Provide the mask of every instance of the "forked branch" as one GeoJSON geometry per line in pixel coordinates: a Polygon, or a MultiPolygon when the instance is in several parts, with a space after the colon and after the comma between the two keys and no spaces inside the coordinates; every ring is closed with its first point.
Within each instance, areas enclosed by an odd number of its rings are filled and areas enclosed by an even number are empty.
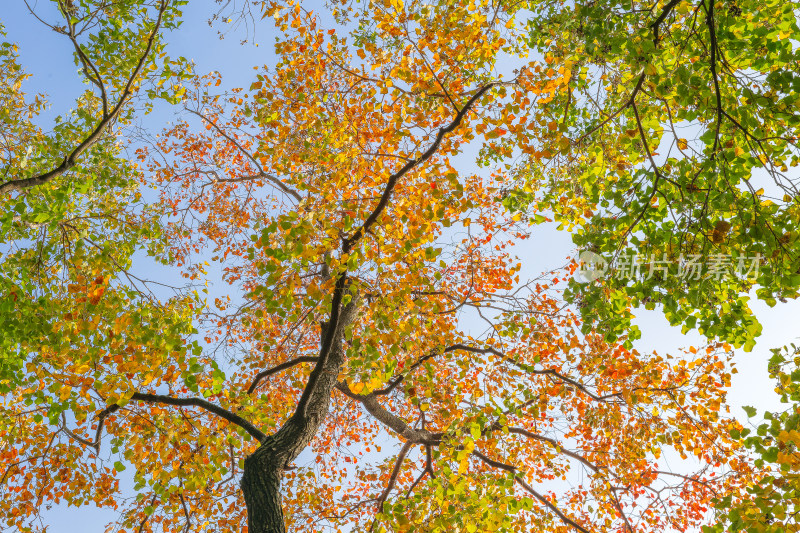
{"type": "Polygon", "coordinates": [[[146,44],[145,49],[132,73],[129,77],[116,105],[111,110],[104,113],[102,118],[88,136],[81,141],[63,160],[58,166],[45,173],[26,178],[10,180],[0,184],[0,194],[12,191],[18,191],[45,184],[62,175],[77,165],[81,155],[97,143],[117,118],[126,102],[134,92],[134,87],[148,60],[161,27],[164,14],[167,8],[168,0],[161,0],[155,24],[146,44]]]}

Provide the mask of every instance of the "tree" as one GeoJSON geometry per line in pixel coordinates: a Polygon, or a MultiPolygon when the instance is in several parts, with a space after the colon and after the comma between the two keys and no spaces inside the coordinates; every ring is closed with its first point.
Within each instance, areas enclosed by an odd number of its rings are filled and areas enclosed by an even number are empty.
{"type": "Polygon", "coordinates": [[[184,59],[172,60],[164,54],[163,32],[176,27],[182,1],[131,1],[110,3],[87,1],[53,2],[30,13],[74,50],[75,63],[88,89],[75,101],[75,110],[56,117],[52,131],[46,131],[36,119],[46,104],[44,94],[29,99],[22,88],[27,76],[18,61],[16,45],[4,41],[0,50],[0,91],[2,143],[0,158],[4,176],[0,179],[0,241],[3,247],[0,257],[0,377],[3,391],[12,386],[26,352],[60,343],[51,325],[74,310],[77,293],[93,292],[84,298],[95,299],[112,276],[127,272],[133,252],[160,229],[141,202],[136,170],[125,156],[118,132],[132,122],[136,110],[152,104],[141,100],[140,93],[175,101],[174,90],[154,90],[157,85],[186,78],[184,59]]]}
{"type": "Polygon", "coordinates": [[[574,242],[582,249],[600,254],[610,261],[637,255],[648,277],[607,276],[604,282],[570,289],[576,301],[580,301],[588,329],[599,319],[612,337],[630,327],[631,307],[661,308],[669,322],[750,349],[762,329],[748,307],[748,290],[756,288],[758,297],[773,306],[777,299],[796,298],[800,279],[796,224],[800,209],[797,180],[788,169],[798,164],[798,86],[797,11],[795,2],[737,0],[723,3],[711,1],[623,2],[609,1],[534,3],[530,27],[531,46],[549,61],[572,66],[568,87],[546,105],[553,119],[535,135],[542,147],[517,167],[518,184],[505,201],[513,210],[534,204],[573,230],[574,242]],[[716,260],[719,275],[694,277],[688,264],[716,260]],[[673,272],[663,276],[659,262],[670,262],[673,272]],[[680,263],[686,276],[677,275],[680,263]]]}
{"type": "Polygon", "coordinates": [[[528,220],[507,212],[499,200],[511,180],[503,158],[533,149],[525,132],[551,120],[540,107],[567,89],[571,66],[551,60],[544,65],[525,59],[527,32],[516,24],[517,8],[497,4],[401,3],[387,1],[338,6],[324,19],[293,3],[266,3],[264,11],[280,31],[277,66],[261,71],[250,89],[214,94],[221,80],[214,75],[187,84],[185,119],[139,150],[142,187],[156,186],[161,212],[142,216],[160,229],[166,262],[200,289],[157,300],[138,297],[119,267],[77,278],[54,303],[49,337],[24,339],[18,349],[26,363],[17,382],[7,387],[0,426],[2,516],[7,527],[31,531],[42,505],[61,502],[122,508],[118,531],[247,530],[251,533],[354,528],[358,530],[659,531],[702,524],[711,497],[737,490],[751,475],[730,430],[741,427],[725,415],[724,390],[730,380],[730,347],[718,343],[674,357],[639,353],[593,332],[579,333],[577,317],[559,300],[559,287],[575,268],[525,281],[513,249],[529,236],[528,220]],[[458,170],[458,153],[479,150],[481,164],[494,166],[483,175],[458,170]],[[136,495],[123,501],[117,480],[131,467],[136,495]],[[201,295],[204,282],[225,282],[211,307],[201,295]],[[299,465],[300,454],[309,446],[314,461],[299,465]],[[522,63],[514,73],[504,67],[511,56],[522,63]],[[663,456],[682,465],[673,470],[660,465],[663,456]]]}

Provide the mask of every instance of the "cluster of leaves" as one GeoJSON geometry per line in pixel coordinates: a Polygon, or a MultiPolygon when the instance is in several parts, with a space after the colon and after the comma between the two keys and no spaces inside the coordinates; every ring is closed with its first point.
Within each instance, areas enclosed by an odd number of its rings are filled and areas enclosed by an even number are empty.
{"type": "MultiPolygon", "coordinates": [[[[777,381],[776,391],[781,397],[781,401],[790,405],[787,410],[780,412],[768,412],[764,414],[765,421],[756,427],[754,435],[750,429],[734,430],[732,437],[741,439],[756,456],[755,466],[759,469],[759,480],[747,489],[747,495],[741,499],[729,495],[719,499],[716,508],[723,513],[724,523],[704,530],[710,533],[719,533],[723,531],[753,531],[767,533],[794,532],[800,530],[797,514],[800,510],[800,479],[797,474],[800,469],[800,376],[800,346],[792,346],[773,350],[773,356],[770,360],[770,376],[777,381]]],[[[747,414],[751,417],[756,416],[756,409],[747,407],[747,414]]]]}
{"type": "Polygon", "coordinates": [[[565,227],[572,229],[576,245],[612,259],[637,254],[646,275],[655,261],[669,261],[674,271],[637,278],[608,276],[601,282],[571,288],[571,297],[582,306],[587,325],[602,322],[611,338],[629,329],[632,307],[661,308],[669,322],[751,349],[761,329],[748,307],[748,291],[757,287],[757,296],[773,306],[777,299],[796,298],[800,280],[796,226],[800,210],[797,180],[789,169],[799,164],[800,86],[797,3],[772,0],[638,2],[605,0],[586,2],[531,3],[530,46],[550,61],[571,66],[568,85],[547,105],[552,121],[537,134],[543,148],[522,162],[517,169],[519,184],[506,201],[513,210],[531,206],[549,211],[565,227]],[[678,277],[678,263],[724,255],[725,276],[678,277]],[[737,276],[734,272],[740,260],[748,264],[756,257],[757,275],[737,276]]]}
{"type": "Polygon", "coordinates": [[[4,41],[0,49],[0,74],[2,78],[0,128],[3,132],[0,160],[3,178],[0,184],[0,325],[4,333],[0,345],[0,376],[13,381],[23,355],[54,344],[52,328],[65,313],[76,312],[67,305],[73,299],[70,287],[84,279],[105,276],[106,281],[122,275],[122,286],[138,282],[127,274],[134,251],[148,244],[157,252],[160,229],[152,212],[140,200],[138,172],[126,156],[117,131],[132,121],[135,107],[133,100],[141,87],[175,79],[174,63],[164,55],[163,31],[176,27],[182,2],[160,2],[130,1],[109,3],[84,0],[46,4],[36,16],[74,50],[74,59],[88,88],[75,102],[75,110],[57,117],[51,130],[44,129],[39,116],[46,103],[41,94],[29,101],[22,87],[27,76],[18,62],[16,45],[4,41]]]}
{"type": "MultiPolygon", "coordinates": [[[[0,119],[6,139],[3,150],[0,154],[0,164],[7,165],[8,158],[15,154],[26,155],[26,149],[21,139],[34,139],[37,132],[30,123],[20,119],[20,117],[30,118],[37,113],[43,104],[38,95],[29,103],[20,89],[25,76],[16,58],[17,50],[15,45],[4,41],[0,46],[0,77],[4,82],[0,88],[0,119]]],[[[4,332],[0,342],[0,371],[5,378],[7,367],[12,364],[12,354],[16,353],[16,339],[31,336],[30,328],[35,325],[25,307],[18,303],[19,297],[11,283],[4,277],[0,277],[0,294],[4,295],[0,300],[0,326],[4,332]]],[[[3,214],[8,221],[0,231],[4,235],[11,224],[12,216],[19,216],[19,212],[9,212],[4,209],[3,214]]],[[[23,161],[20,166],[25,166],[28,161],[23,161]]],[[[13,361],[19,360],[15,355],[13,361]]]]}

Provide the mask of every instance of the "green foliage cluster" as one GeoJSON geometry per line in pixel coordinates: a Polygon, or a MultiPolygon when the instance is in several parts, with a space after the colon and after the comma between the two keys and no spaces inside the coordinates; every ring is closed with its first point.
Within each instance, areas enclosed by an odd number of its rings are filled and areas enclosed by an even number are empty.
{"type": "MultiPolygon", "coordinates": [[[[718,501],[717,508],[724,513],[725,521],[713,527],[705,528],[706,533],[721,533],[725,531],[741,531],[765,533],[778,533],[800,531],[800,523],[797,516],[800,511],[800,346],[792,345],[774,351],[769,363],[770,377],[777,381],[776,390],[787,407],[784,411],[764,413],[764,421],[751,429],[735,430],[732,436],[743,441],[756,457],[755,465],[762,473],[758,483],[746,488],[746,495],[741,499],[729,494],[718,501]]],[[[746,406],[747,416],[756,417],[757,410],[746,406]]]]}
{"type": "Polygon", "coordinates": [[[40,115],[46,105],[45,95],[27,96],[24,85],[28,76],[20,64],[18,46],[0,37],[0,131],[4,132],[0,155],[0,309],[0,380],[12,380],[28,352],[58,344],[58,334],[53,329],[74,306],[74,292],[68,288],[86,278],[124,276],[136,251],[147,247],[156,256],[164,252],[157,215],[141,201],[141,174],[126,152],[130,143],[120,132],[131,124],[139,106],[149,110],[153,102],[137,100],[141,88],[146,88],[146,94],[173,102],[179,100],[180,87],[175,85],[189,76],[189,66],[185,59],[172,60],[164,54],[164,32],[179,26],[180,7],[187,2],[151,2],[135,0],[108,3],[91,0],[78,0],[66,3],[53,2],[59,9],[48,13],[49,5],[41,6],[42,16],[53,15],[52,29],[73,51],[73,59],[87,88],[77,99],[72,110],[56,116],[52,129],[44,129],[40,115]],[[167,83],[168,90],[156,89],[167,83]]]}
{"type": "Polygon", "coordinates": [[[750,349],[761,330],[748,305],[750,289],[771,306],[781,299],[797,298],[800,285],[800,259],[798,255],[800,204],[796,167],[800,159],[800,58],[796,1],[752,0],[653,3],[627,0],[604,0],[587,2],[531,3],[530,46],[543,56],[571,66],[572,74],[568,88],[549,104],[555,122],[540,135],[545,152],[529,159],[517,170],[521,186],[511,198],[512,207],[534,206],[571,228],[578,248],[595,252],[611,261],[625,255],[639,255],[643,277],[606,276],[601,283],[571,286],[571,294],[590,324],[603,323],[612,339],[630,327],[631,308],[660,306],[669,322],[750,349]],[[693,259],[714,257],[725,257],[725,276],[678,277],[678,265],[693,259]],[[669,276],[649,267],[656,261],[668,261],[673,269],[669,276]],[[735,274],[740,262],[748,265],[759,263],[749,276],[735,274]]]}

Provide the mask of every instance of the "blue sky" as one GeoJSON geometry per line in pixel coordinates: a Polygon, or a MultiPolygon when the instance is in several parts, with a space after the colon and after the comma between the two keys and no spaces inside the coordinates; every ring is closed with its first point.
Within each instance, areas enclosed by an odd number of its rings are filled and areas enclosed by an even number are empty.
{"type": "MultiPolygon", "coordinates": [[[[24,86],[28,93],[43,92],[52,106],[43,118],[45,125],[57,115],[66,112],[85,87],[77,73],[68,41],[48,30],[30,15],[23,0],[4,0],[2,20],[6,27],[7,39],[19,44],[21,61],[33,78],[24,86]]],[[[195,61],[197,72],[202,74],[214,70],[221,71],[226,87],[248,87],[254,76],[253,67],[272,63],[272,37],[267,30],[256,28],[254,36],[261,46],[240,43],[242,31],[234,31],[223,40],[219,39],[216,28],[209,27],[207,21],[216,3],[208,2],[191,2],[201,8],[186,6],[183,26],[168,36],[170,55],[186,57],[195,61]]],[[[780,408],[772,384],[767,377],[766,362],[770,355],[769,349],[797,340],[800,317],[800,302],[792,302],[771,308],[755,300],[753,306],[765,329],[752,353],[739,353],[736,360],[739,373],[735,375],[729,399],[733,414],[743,419],[742,405],[752,405],[760,410],[780,408]]],[[[567,256],[573,255],[573,248],[568,234],[556,231],[551,227],[543,227],[535,232],[535,237],[520,246],[518,251],[528,273],[562,266],[567,256]]],[[[652,312],[640,311],[636,321],[642,331],[642,338],[636,345],[641,350],[656,350],[663,353],[694,344],[704,344],[699,334],[681,335],[680,329],[669,327],[657,310],[652,312]]],[[[51,525],[49,533],[100,532],[107,521],[116,515],[90,508],[72,509],[57,506],[47,514],[51,525]]],[[[160,108],[149,120],[148,124],[165,125],[172,117],[172,110],[160,108]]],[[[38,10],[46,14],[51,4],[40,0],[38,10]]]]}

